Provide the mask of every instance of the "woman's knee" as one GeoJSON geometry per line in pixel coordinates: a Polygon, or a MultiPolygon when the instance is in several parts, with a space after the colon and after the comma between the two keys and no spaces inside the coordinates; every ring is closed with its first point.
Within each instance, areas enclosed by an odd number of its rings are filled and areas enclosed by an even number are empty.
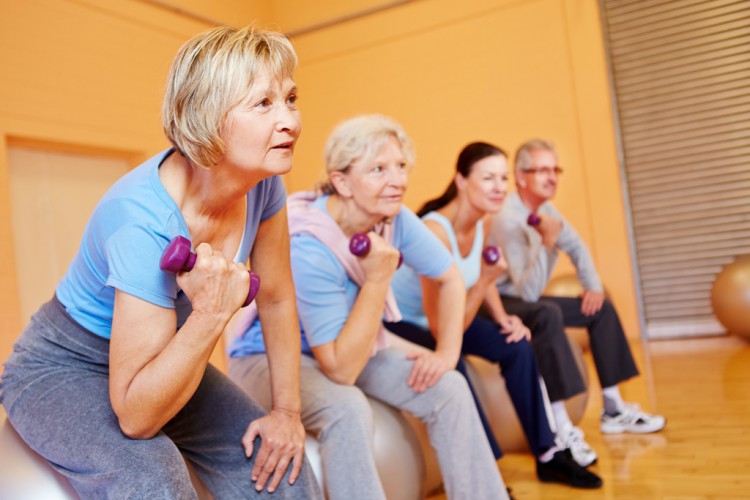
{"type": "Polygon", "coordinates": [[[524,338],[516,342],[512,342],[505,345],[510,354],[510,357],[515,358],[533,356],[533,347],[530,341],[524,338]]]}
{"type": "Polygon", "coordinates": [[[508,370],[515,366],[527,366],[530,364],[536,365],[534,348],[531,342],[530,342],[525,339],[517,342],[513,342],[506,345],[506,353],[499,362],[501,373],[508,370]]]}
{"type": "Polygon", "coordinates": [[[330,403],[318,413],[323,420],[319,437],[322,441],[334,428],[345,433],[358,434],[363,431],[371,437],[374,427],[372,409],[365,394],[355,386],[340,386],[331,394],[327,395],[330,403]]]}
{"type": "Polygon", "coordinates": [[[470,402],[472,399],[471,392],[469,388],[468,383],[465,377],[457,371],[453,370],[445,373],[435,385],[430,390],[437,391],[439,400],[451,401],[455,401],[466,397],[470,402]]]}
{"type": "Polygon", "coordinates": [[[78,492],[84,497],[93,497],[104,496],[112,498],[196,498],[196,494],[184,459],[172,442],[164,434],[149,440],[131,440],[118,447],[120,451],[104,450],[94,469],[79,472],[65,471],[78,492]]]}

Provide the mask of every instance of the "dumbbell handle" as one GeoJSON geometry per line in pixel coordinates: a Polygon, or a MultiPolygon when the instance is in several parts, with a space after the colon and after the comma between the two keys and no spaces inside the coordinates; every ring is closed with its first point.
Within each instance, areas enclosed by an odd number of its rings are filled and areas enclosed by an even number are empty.
{"type": "MultiPolygon", "coordinates": [[[[358,257],[364,257],[369,254],[371,247],[371,242],[369,236],[364,233],[355,233],[350,240],[349,245],[349,249],[352,254],[358,257]]],[[[403,255],[399,252],[399,262],[397,267],[400,267],[403,261],[403,255]]]]}
{"type": "MultiPolygon", "coordinates": [[[[170,241],[165,249],[160,260],[160,269],[173,274],[180,272],[188,272],[193,269],[197,258],[197,255],[191,251],[191,242],[186,238],[181,236],[177,236],[170,241]]],[[[248,270],[250,278],[250,283],[247,297],[242,307],[244,307],[250,304],[256,296],[260,286],[260,277],[251,270],[248,270]]]]}
{"type": "Polygon", "coordinates": [[[532,227],[536,227],[537,226],[541,223],[541,219],[539,215],[533,212],[528,216],[527,220],[527,224],[532,227]]]}
{"type": "Polygon", "coordinates": [[[499,261],[500,257],[500,253],[497,247],[489,245],[482,251],[482,256],[485,262],[490,265],[493,265],[499,261]]]}

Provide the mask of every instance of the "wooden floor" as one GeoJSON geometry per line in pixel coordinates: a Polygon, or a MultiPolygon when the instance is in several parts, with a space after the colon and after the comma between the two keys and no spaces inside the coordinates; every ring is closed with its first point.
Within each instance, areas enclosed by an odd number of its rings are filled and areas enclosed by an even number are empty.
{"type": "MultiPolygon", "coordinates": [[[[750,498],[750,343],[734,337],[707,339],[651,342],[646,349],[640,343],[632,346],[643,375],[622,385],[622,392],[627,400],[640,402],[644,408],[664,414],[668,419],[667,428],[659,434],[604,436],[598,431],[598,416],[601,406],[600,393],[596,383],[592,388],[587,411],[581,424],[588,441],[599,453],[599,462],[591,468],[604,478],[603,489],[588,491],[541,483],[536,479],[533,458],[528,454],[508,454],[498,462],[502,474],[517,500],[536,499],[697,499],[750,498]]],[[[0,474],[19,467],[18,461],[0,454],[0,474]]],[[[50,481],[49,492],[61,490],[52,478],[40,478],[50,481]]],[[[0,499],[22,497],[7,494],[0,485],[0,499]]],[[[32,490],[37,492],[43,489],[38,477],[32,490]]],[[[587,357],[590,375],[595,378],[591,360],[587,357]]],[[[20,476],[21,492],[29,490],[20,476]]],[[[446,496],[435,496],[429,500],[442,500],[446,496]]],[[[54,498],[47,494],[33,498],[54,498]]]]}
{"type": "MultiPolygon", "coordinates": [[[[667,428],[660,433],[648,435],[602,435],[598,429],[598,418],[601,407],[601,398],[598,386],[592,389],[589,406],[581,424],[588,442],[599,453],[599,462],[591,468],[604,479],[603,489],[587,491],[540,483],[536,478],[533,458],[527,454],[508,454],[498,462],[506,484],[511,487],[515,499],[683,499],[750,498],[750,343],[735,337],[723,337],[707,339],[660,341],[632,346],[643,375],[620,386],[626,400],[640,402],[643,408],[663,414],[668,418],[667,428]]],[[[595,379],[591,358],[587,357],[590,375],[595,379]]]]}

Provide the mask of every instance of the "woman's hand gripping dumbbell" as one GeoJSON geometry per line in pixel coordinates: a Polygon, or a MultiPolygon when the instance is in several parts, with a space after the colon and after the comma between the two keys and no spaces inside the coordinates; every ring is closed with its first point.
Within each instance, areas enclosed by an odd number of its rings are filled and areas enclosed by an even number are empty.
{"type": "MultiPolygon", "coordinates": [[[[188,272],[193,269],[197,258],[196,254],[191,251],[191,241],[181,236],[177,236],[170,241],[165,249],[160,260],[160,269],[173,274],[180,272],[188,272]]],[[[260,277],[251,270],[248,270],[250,281],[248,293],[245,301],[243,307],[249,305],[254,299],[260,287],[260,277]]]]}
{"type": "Polygon", "coordinates": [[[498,262],[500,258],[501,254],[497,247],[489,245],[482,251],[482,256],[484,260],[487,264],[492,265],[498,262]]]}
{"type": "Polygon", "coordinates": [[[480,276],[484,283],[488,284],[493,283],[498,279],[507,268],[507,263],[500,249],[492,245],[487,245],[482,252],[482,259],[480,271],[480,276]]]}
{"type": "MultiPolygon", "coordinates": [[[[371,247],[371,242],[369,236],[365,233],[355,233],[351,238],[349,244],[349,249],[352,254],[358,257],[365,257],[369,254],[371,247]]],[[[397,268],[400,267],[403,261],[403,255],[399,252],[399,260],[397,268]]]]}

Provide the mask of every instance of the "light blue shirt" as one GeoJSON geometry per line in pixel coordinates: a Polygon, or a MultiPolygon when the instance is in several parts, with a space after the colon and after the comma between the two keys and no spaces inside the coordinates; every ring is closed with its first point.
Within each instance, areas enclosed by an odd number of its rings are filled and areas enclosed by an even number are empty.
{"type": "MultiPolygon", "coordinates": [[[[296,291],[298,312],[302,331],[302,353],[311,354],[311,347],[322,345],[335,340],[341,331],[357,298],[360,288],[348,275],[340,262],[326,245],[307,232],[291,236],[291,266],[296,291]]],[[[452,262],[450,254],[436,236],[407,207],[402,207],[401,211],[393,220],[393,246],[401,251],[405,265],[412,267],[418,274],[433,278],[441,275],[448,270],[452,262]]],[[[260,321],[256,320],[244,334],[235,338],[229,350],[230,356],[235,357],[265,352],[260,321]]],[[[327,195],[314,200],[312,206],[321,210],[330,216],[326,207],[327,195]]]]}
{"type": "MultiPolygon", "coordinates": [[[[412,268],[403,265],[396,273],[392,282],[392,288],[404,321],[417,325],[425,329],[429,328],[428,322],[424,312],[421,282],[419,277],[412,268]]],[[[454,261],[459,269],[468,290],[478,281],[481,270],[481,255],[483,250],[484,236],[484,229],[482,221],[478,222],[476,226],[475,238],[469,253],[465,258],[461,255],[456,237],[451,222],[442,215],[436,212],[431,212],[422,217],[424,221],[431,220],[437,222],[444,228],[449,238],[451,255],[454,261]]]]}
{"type": "MultiPolygon", "coordinates": [[[[162,307],[176,309],[179,328],[191,312],[190,302],[177,285],[175,276],[160,270],[159,263],[162,252],[170,240],[177,235],[190,238],[186,223],[179,209],[162,184],[158,174],[159,165],[172,152],[171,148],[156,155],[118,180],[98,203],[86,227],[78,252],[56,290],[56,295],[73,319],[86,329],[103,338],[110,338],[115,291],[117,289],[162,307]]],[[[285,204],[286,192],[280,177],[274,176],[261,181],[247,195],[247,214],[243,237],[236,258],[236,262],[247,262],[255,239],[260,222],[276,214],[285,204]]]]}

